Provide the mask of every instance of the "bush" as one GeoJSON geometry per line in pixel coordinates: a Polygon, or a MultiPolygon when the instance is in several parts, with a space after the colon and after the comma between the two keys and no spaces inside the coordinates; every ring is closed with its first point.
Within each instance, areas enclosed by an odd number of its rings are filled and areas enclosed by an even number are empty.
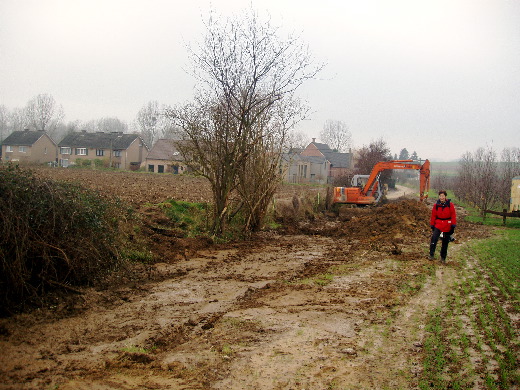
{"type": "Polygon", "coordinates": [[[0,315],[6,315],[23,308],[29,303],[34,303],[48,291],[60,286],[85,285],[91,284],[104,273],[117,267],[121,262],[117,247],[119,239],[118,226],[121,213],[117,203],[104,199],[94,191],[86,190],[77,185],[36,178],[31,171],[7,166],[0,166],[0,315]]]}

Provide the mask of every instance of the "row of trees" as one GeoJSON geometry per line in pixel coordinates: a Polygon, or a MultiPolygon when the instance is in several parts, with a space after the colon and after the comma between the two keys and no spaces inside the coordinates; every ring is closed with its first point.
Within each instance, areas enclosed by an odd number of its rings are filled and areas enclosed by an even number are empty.
{"type": "Polygon", "coordinates": [[[175,138],[177,130],[164,114],[166,108],[155,101],[150,101],[139,110],[134,121],[130,126],[125,122],[115,117],[107,117],[84,122],[79,120],[70,121],[66,123],[63,107],[57,103],[51,94],[40,94],[29,100],[25,107],[9,110],[4,105],[0,105],[0,142],[14,131],[20,131],[26,129],[46,131],[53,139],[59,142],[66,134],[75,131],[86,130],[92,132],[125,132],[132,131],[140,134],[149,147],[159,138],[175,138]]]}
{"type": "Polygon", "coordinates": [[[4,106],[0,104],[0,141],[11,132],[28,128],[44,130],[51,134],[55,133],[62,124],[64,113],[62,106],[57,104],[52,95],[46,94],[40,94],[28,101],[24,108],[16,108],[11,111],[4,106]]]}
{"type": "Polygon", "coordinates": [[[73,131],[86,130],[94,132],[101,131],[109,132],[114,131],[128,132],[129,128],[128,124],[116,118],[112,117],[103,118],[84,122],[77,120],[64,123],[65,114],[62,105],[58,104],[52,95],[48,94],[39,94],[33,98],[22,108],[7,109],[4,105],[0,105],[0,142],[10,134],[15,131],[20,131],[25,129],[46,131],[51,137],[57,141],[61,140],[66,134],[73,131]]]}
{"type": "Polygon", "coordinates": [[[520,148],[515,147],[503,149],[499,158],[498,153],[491,147],[486,148],[480,148],[473,152],[466,152],[462,157],[459,163],[459,168],[457,180],[453,183],[453,187],[457,196],[470,203],[476,205],[485,215],[485,210],[496,209],[500,209],[508,206],[510,201],[512,178],[520,175],[520,148]]]}

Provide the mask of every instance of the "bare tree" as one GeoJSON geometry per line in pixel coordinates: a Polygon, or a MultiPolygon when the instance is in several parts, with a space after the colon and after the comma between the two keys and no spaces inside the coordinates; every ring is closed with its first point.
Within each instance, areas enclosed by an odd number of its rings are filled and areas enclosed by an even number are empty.
{"type": "MultiPolygon", "coordinates": [[[[303,82],[315,76],[322,66],[314,67],[306,46],[293,37],[283,40],[277,36],[278,30],[268,22],[260,21],[256,13],[252,10],[242,18],[222,20],[211,14],[206,26],[207,33],[203,42],[195,49],[188,48],[194,68],[194,75],[199,83],[195,101],[182,107],[168,110],[168,115],[183,129],[184,141],[177,144],[182,155],[191,163],[192,167],[209,180],[213,192],[214,208],[213,232],[220,235],[225,229],[227,220],[240,208],[244,208],[250,222],[244,229],[256,229],[260,223],[256,218],[261,216],[273,194],[270,189],[279,179],[277,171],[269,168],[274,164],[278,167],[281,152],[288,130],[306,116],[307,108],[299,103],[293,94],[303,82]],[[230,200],[231,193],[239,188],[243,190],[249,186],[262,189],[257,192],[258,199],[239,199],[234,205],[230,200]],[[250,172],[264,172],[256,178],[262,185],[250,182],[256,174],[250,172]],[[257,165],[268,164],[263,169],[257,165]],[[249,174],[243,168],[248,166],[249,174]]],[[[246,196],[244,191],[238,195],[246,196]]]]}
{"type": "Polygon", "coordinates": [[[385,141],[381,137],[377,140],[372,142],[367,146],[363,146],[358,152],[358,159],[356,165],[356,172],[360,174],[370,174],[370,173],[377,162],[390,160],[391,158],[390,150],[385,141]]]}
{"type": "Polygon", "coordinates": [[[3,105],[0,105],[0,145],[1,145],[4,139],[8,134],[8,119],[9,117],[7,108],[3,105]]]}
{"type": "Polygon", "coordinates": [[[477,196],[478,194],[477,204],[485,216],[485,211],[492,208],[498,200],[498,195],[499,181],[498,176],[497,153],[491,148],[486,149],[480,148],[476,151],[475,156],[476,170],[475,170],[478,189],[477,196]]]}
{"type": "Polygon", "coordinates": [[[445,190],[451,187],[449,183],[450,181],[448,176],[446,172],[444,171],[440,171],[435,174],[432,179],[431,183],[432,183],[431,187],[437,190],[445,190]]]}
{"type": "Polygon", "coordinates": [[[136,121],[137,128],[143,139],[150,148],[159,137],[159,132],[161,112],[160,113],[159,103],[156,101],[150,101],[141,108],[137,114],[136,121]]]}
{"type": "Polygon", "coordinates": [[[11,132],[17,131],[21,131],[29,127],[29,121],[26,108],[14,108],[9,115],[9,119],[10,127],[11,132]]]}
{"type": "Polygon", "coordinates": [[[344,122],[336,120],[327,120],[322,131],[320,133],[320,139],[327,144],[334,150],[338,152],[347,152],[351,146],[351,139],[352,137],[347,125],[344,122]]]}
{"type": "Polygon", "coordinates": [[[473,203],[477,196],[476,195],[475,175],[474,168],[474,161],[473,154],[469,152],[464,153],[459,161],[458,177],[456,182],[455,191],[456,195],[460,198],[469,203],[473,203]]]}
{"type": "Polygon", "coordinates": [[[86,130],[92,132],[123,132],[123,133],[128,131],[128,124],[115,117],[106,117],[103,118],[91,120],[82,124],[81,123],[77,124],[70,123],[76,129],[78,124],[83,127],[82,130],[86,130]]]}
{"type": "Polygon", "coordinates": [[[479,148],[474,153],[466,152],[463,156],[459,164],[459,170],[457,190],[457,195],[480,209],[481,213],[485,216],[485,211],[492,208],[499,203],[500,186],[501,187],[498,169],[497,156],[496,152],[491,148],[479,148]]]}
{"type": "Polygon", "coordinates": [[[40,94],[29,101],[26,107],[26,113],[31,126],[36,130],[42,130],[46,131],[52,135],[64,118],[64,114],[62,106],[58,106],[52,95],[48,94],[40,94]]]}
{"type": "Polygon", "coordinates": [[[55,141],[59,143],[59,141],[63,139],[66,135],[75,132],[88,129],[85,123],[79,120],[73,120],[75,121],[70,121],[66,123],[62,122],[57,128],[53,134],[52,137],[55,141]]]}
{"type": "Polygon", "coordinates": [[[310,139],[307,135],[300,131],[293,130],[289,131],[287,135],[284,149],[287,151],[295,150],[304,149],[309,145],[310,139]]]}
{"type": "Polygon", "coordinates": [[[296,102],[290,101],[288,105],[278,104],[276,110],[266,111],[264,116],[257,123],[252,130],[257,134],[252,137],[257,140],[249,147],[249,152],[244,164],[239,166],[237,188],[242,203],[245,207],[245,221],[244,228],[246,232],[260,230],[269,205],[281,180],[281,173],[280,169],[282,154],[284,147],[284,141],[287,136],[287,129],[292,127],[290,123],[301,109],[296,102]]]}
{"type": "Polygon", "coordinates": [[[181,140],[183,132],[181,128],[168,116],[163,114],[169,109],[166,107],[164,107],[162,115],[161,114],[160,134],[159,134],[161,138],[176,140],[181,140]]]}

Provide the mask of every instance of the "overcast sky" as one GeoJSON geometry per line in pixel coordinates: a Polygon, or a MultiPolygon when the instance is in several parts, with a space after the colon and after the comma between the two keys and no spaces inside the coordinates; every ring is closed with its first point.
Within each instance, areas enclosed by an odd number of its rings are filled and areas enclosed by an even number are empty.
{"type": "Polygon", "coordinates": [[[203,19],[207,17],[210,7],[222,15],[240,15],[250,4],[264,18],[270,17],[273,24],[282,26],[284,31],[299,33],[317,61],[327,63],[318,80],[309,81],[298,93],[312,108],[313,116],[298,127],[309,136],[317,138],[327,119],[344,121],[349,127],[356,148],[382,137],[396,154],[403,148],[417,152],[420,157],[446,161],[459,158],[464,152],[490,146],[499,152],[506,147],[520,147],[520,0],[255,0],[251,1],[225,0],[0,0],[0,104],[10,109],[25,106],[30,99],[41,93],[51,94],[64,109],[66,122],[78,119],[84,121],[106,117],[116,117],[131,124],[141,106],[152,100],[172,106],[192,99],[194,80],[183,70],[189,68],[185,44],[200,42],[203,32],[203,19]]]}

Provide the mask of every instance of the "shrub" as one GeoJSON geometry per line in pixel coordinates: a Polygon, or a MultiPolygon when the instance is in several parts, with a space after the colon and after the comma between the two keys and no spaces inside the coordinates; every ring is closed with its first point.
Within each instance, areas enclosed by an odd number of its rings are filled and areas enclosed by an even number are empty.
{"type": "Polygon", "coordinates": [[[90,284],[107,271],[116,268],[121,261],[118,255],[117,244],[119,240],[118,227],[121,209],[116,202],[104,199],[96,192],[84,189],[77,185],[37,178],[31,171],[9,166],[0,166],[0,315],[5,315],[24,308],[26,304],[35,302],[46,292],[58,286],[79,285],[90,284]]]}

